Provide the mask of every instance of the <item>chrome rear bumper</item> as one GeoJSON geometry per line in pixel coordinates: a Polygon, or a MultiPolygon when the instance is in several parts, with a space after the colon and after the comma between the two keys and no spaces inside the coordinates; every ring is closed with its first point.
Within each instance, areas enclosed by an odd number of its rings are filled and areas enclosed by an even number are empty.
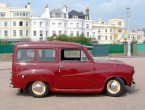
{"type": "Polygon", "coordinates": [[[13,84],[11,83],[10,82],[9,87],[13,88],[13,84]]]}

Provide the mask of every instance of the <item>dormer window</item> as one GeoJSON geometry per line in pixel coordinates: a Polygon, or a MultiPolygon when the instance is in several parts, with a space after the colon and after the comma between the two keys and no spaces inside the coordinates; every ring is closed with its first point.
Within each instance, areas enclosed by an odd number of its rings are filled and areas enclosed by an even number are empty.
{"type": "Polygon", "coordinates": [[[55,18],[55,13],[51,13],[50,17],[51,15],[51,18],[55,18]]]}
{"type": "Polygon", "coordinates": [[[67,18],[66,14],[64,14],[64,18],[67,18]]]}
{"type": "Polygon", "coordinates": [[[0,12],[0,17],[5,17],[5,12],[0,12]]]}
{"type": "Polygon", "coordinates": [[[78,19],[78,16],[75,16],[74,14],[73,19],[78,19]]]}
{"type": "Polygon", "coordinates": [[[61,13],[55,13],[55,17],[57,18],[61,18],[61,13]]]}

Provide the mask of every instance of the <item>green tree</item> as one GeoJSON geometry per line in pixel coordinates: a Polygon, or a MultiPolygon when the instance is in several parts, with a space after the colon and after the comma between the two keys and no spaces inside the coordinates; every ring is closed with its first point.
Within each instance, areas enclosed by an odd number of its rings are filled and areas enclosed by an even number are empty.
{"type": "Polygon", "coordinates": [[[54,34],[46,40],[50,41],[56,40],[61,41],[71,42],[84,43],[90,43],[92,39],[93,38],[88,38],[84,36],[84,33],[83,33],[79,36],[72,36],[74,37],[70,36],[67,36],[63,34],[58,36],[55,34],[54,34]]]}

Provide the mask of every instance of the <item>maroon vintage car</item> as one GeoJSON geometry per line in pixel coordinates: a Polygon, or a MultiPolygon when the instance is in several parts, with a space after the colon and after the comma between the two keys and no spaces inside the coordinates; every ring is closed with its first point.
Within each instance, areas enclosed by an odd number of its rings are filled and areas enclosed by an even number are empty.
{"type": "Polygon", "coordinates": [[[46,96],[49,92],[70,93],[99,93],[105,91],[107,95],[114,96],[121,96],[124,92],[126,85],[130,86],[134,83],[133,80],[134,69],[133,67],[118,61],[106,61],[94,60],[93,57],[89,54],[88,49],[90,47],[80,45],[76,43],[66,42],[50,41],[52,42],[31,42],[19,43],[14,46],[13,60],[12,65],[12,76],[10,86],[14,88],[28,89],[31,94],[35,97],[42,97],[46,96]]]}

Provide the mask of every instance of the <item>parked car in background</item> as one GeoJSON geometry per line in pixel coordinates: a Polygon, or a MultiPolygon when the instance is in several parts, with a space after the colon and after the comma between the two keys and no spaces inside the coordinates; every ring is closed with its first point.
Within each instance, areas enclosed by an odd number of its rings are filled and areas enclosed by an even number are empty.
{"type": "Polygon", "coordinates": [[[33,97],[43,97],[49,94],[50,92],[55,93],[93,93],[100,93],[105,91],[107,95],[112,96],[120,96],[125,92],[125,85],[130,86],[135,83],[133,81],[134,68],[131,66],[118,61],[109,61],[94,60],[93,57],[89,54],[88,49],[89,47],[78,44],[77,43],[67,42],[52,41],[50,42],[29,42],[19,43],[14,46],[14,49],[12,65],[12,74],[10,86],[14,88],[27,89],[33,97]]]}

